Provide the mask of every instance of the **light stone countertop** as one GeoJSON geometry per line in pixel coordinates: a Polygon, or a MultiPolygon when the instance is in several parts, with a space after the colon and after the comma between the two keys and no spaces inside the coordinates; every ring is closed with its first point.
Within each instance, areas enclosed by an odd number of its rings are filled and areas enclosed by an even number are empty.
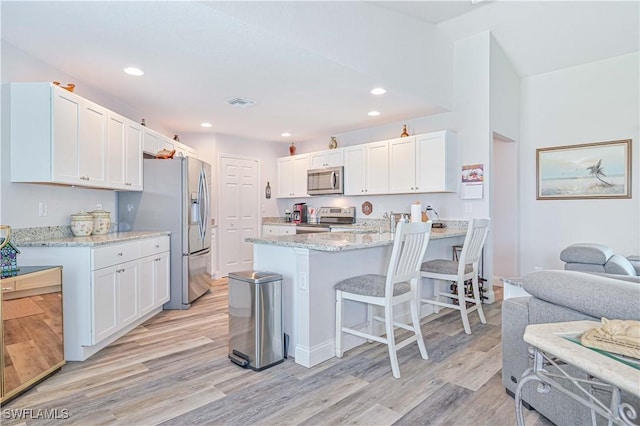
{"type": "MultiPolygon", "coordinates": [[[[254,238],[248,238],[244,241],[259,244],[300,248],[322,251],[339,251],[363,249],[373,247],[389,245],[393,243],[394,235],[387,232],[383,233],[373,232],[327,232],[254,238]]],[[[442,229],[433,229],[431,233],[431,239],[438,239],[463,236],[467,233],[465,228],[444,228],[442,229]]]]}
{"type": "Polygon", "coordinates": [[[624,390],[640,398],[640,371],[621,362],[576,343],[568,340],[562,336],[579,336],[591,328],[598,327],[602,324],[595,321],[575,321],[569,322],[527,325],[523,339],[527,342],[548,354],[561,359],[602,380],[615,385],[624,390]]]}
{"type": "Polygon", "coordinates": [[[28,240],[21,240],[14,242],[17,247],[78,247],[87,246],[89,247],[120,243],[135,240],[170,235],[170,231],[149,231],[145,232],[117,232],[100,235],[94,235],[83,237],[64,237],[28,240]]]}

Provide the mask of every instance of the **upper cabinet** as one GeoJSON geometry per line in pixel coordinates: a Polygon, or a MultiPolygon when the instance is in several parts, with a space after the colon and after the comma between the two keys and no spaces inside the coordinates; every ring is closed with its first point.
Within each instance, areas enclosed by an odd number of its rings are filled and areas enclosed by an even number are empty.
{"type": "Polygon", "coordinates": [[[17,83],[11,85],[10,93],[11,119],[11,181],[16,182],[32,182],[55,183],[95,187],[107,187],[107,110],[66,90],[48,83],[17,83]]]}
{"type": "Polygon", "coordinates": [[[456,180],[458,169],[456,152],[455,135],[447,131],[440,131],[419,135],[389,140],[390,184],[390,193],[433,192],[456,192],[456,180]]]}
{"type": "Polygon", "coordinates": [[[278,170],[278,184],[276,189],[277,197],[280,198],[307,197],[307,171],[309,168],[309,154],[302,154],[293,156],[278,158],[277,168],[278,170]]]}
{"type": "Polygon", "coordinates": [[[153,155],[162,149],[175,150],[177,155],[195,156],[195,151],[191,148],[173,140],[51,83],[11,83],[10,91],[11,182],[49,183],[132,191],[141,191],[143,187],[143,151],[153,155]]]}
{"type": "Polygon", "coordinates": [[[416,187],[419,188],[419,192],[456,192],[460,169],[458,162],[458,148],[455,133],[444,130],[418,135],[416,137],[416,187]]]}
{"type": "Polygon", "coordinates": [[[142,147],[143,137],[142,126],[119,115],[114,113],[110,113],[108,119],[107,135],[108,137],[108,166],[109,186],[116,189],[131,190],[142,191],[142,147]]]}
{"type": "Polygon", "coordinates": [[[324,151],[314,152],[309,154],[310,169],[318,169],[328,167],[336,167],[344,165],[343,154],[343,148],[333,149],[324,151]]]}
{"type": "Polygon", "coordinates": [[[345,186],[345,195],[360,195],[385,194],[389,192],[389,145],[387,141],[382,141],[353,146],[344,148],[345,186]]]}

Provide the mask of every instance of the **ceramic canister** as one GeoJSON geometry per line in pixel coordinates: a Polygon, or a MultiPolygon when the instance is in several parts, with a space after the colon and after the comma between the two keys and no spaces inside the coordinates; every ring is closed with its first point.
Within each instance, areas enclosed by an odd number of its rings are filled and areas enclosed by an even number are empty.
{"type": "Polygon", "coordinates": [[[81,210],[79,213],[73,214],[71,216],[71,227],[72,233],[76,236],[88,236],[92,233],[94,225],[94,219],[92,215],[81,210]]]}
{"type": "Polygon", "coordinates": [[[93,235],[101,235],[106,234],[110,231],[111,225],[111,219],[109,211],[101,210],[96,210],[89,212],[93,218],[93,235]]]}

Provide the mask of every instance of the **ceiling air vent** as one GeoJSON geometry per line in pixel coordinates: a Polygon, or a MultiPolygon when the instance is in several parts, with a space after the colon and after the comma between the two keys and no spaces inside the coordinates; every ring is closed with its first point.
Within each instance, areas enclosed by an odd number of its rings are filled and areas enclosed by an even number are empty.
{"type": "Polygon", "coordinates": [[[253,106],[256,102],[252,100],[244,98],[236,97],[234,98],[228,99],[226,102],[230,105],[235,107],[242,108],[247,108],[253,106]]]}

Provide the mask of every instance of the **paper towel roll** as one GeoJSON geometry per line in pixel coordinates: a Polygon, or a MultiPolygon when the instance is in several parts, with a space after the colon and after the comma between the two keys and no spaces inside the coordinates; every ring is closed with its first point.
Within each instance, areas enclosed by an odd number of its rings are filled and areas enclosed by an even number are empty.
{"type": "Polygon", "coordinates": [[[415,203],[411,205],[411,222],[413,223],[417,222],[421,222],[422,216],[422,211],[421,204],[417,203],[415,203]]]}

